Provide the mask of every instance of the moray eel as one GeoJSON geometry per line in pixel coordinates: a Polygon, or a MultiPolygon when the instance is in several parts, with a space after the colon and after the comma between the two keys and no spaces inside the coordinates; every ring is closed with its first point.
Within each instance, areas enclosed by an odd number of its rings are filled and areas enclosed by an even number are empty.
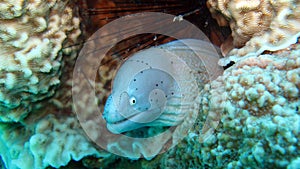
{"type": "Polygon", "coordinates": [[[211,51],[214,50],[211,44],[203,41],[186,39],[182,41],[175,41],[156,47],[152,47],[148,49],[138,52],[125,61],[118,70],[113,81],[112,91],[106,101],[103,117],[107,123],[107,129],[113,133],[118,134],[129,131],[148,126],[175,126],[181,123],[189,112],[197,113],[199,109],[199,104],[198,100],[199,93],[203,87],[215,73],[211,74],[209,72],[216,72],[221,71],[219,66],[215,66],[219,57],[217,53],[211,51]],[[205,63],[206,56],[211,54],[210,59],[214,64],[205,63]]]}

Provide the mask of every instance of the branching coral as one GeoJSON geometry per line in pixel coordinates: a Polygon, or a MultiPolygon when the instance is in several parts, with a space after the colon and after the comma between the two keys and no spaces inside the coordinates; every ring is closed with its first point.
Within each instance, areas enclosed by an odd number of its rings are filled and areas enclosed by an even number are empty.
{"type": "Polygon", "coordinates": [[[250,53],[255,52],[259,54],[266,50],[273,51],[285,48],[296,42],[300,34],[300,7],[299,9],[300,2],[296,0],[281,1],[265,0],[260,1],[256,0],[252,1],[246,0],[223,1],[209,0],[208,5],[213,15],[218,21],[220,24],[225,25],[226,22],[223,20],[228,20],[232,31],[233,43],[234,47],[241,49],[234,49],[228,53],[229,59],[225,59],[220,64],[225,65],[231,61],[237,61],[240,56],[244,56],[250,53]]]}
{"type": "Polygon", "coordinates": [[[202,108],[199,115],[204,114],[208,111],[214,111],[221,110],[221,119],[215,134],[210,137],[201,144],[200,135],[197,126],[190,132],[194,133],[192,137],[188,137],[174,149],[169,152],[161,158],[161,168],[172,168],[180,166],[179,168],[192,168],[202,166],[199,168],[262,168],[266,167],[279,168],[290,166],[292,169],[298,162],[299,152],[300,146],[298,142],[300,138],[300,117],[299,112],[300,102],[299,98],[300,94],[300,45],[291,51],[286,51],[271,55],[261,55],[258,57],[250,57],[241,61],[224,72],[224,74],[205,88],[202,100],[202,108]]]}
{"type": "Polygon", "coordinates": [[[67,1],[59,1],[53,0],[51,1],[4,1],[0,3],[0,15],[1,19],[0,34],[0,57],[1,61],[0,66],[0,121],[9,122],[16,122],[25,118],[32,108],[33,104],[41,100],[54,94],[55,89],[60,83],[59,77],[61,73],[62,58],[63,54],[61,50],[63,46],[73,44],[80,34],[79,23],[79,19],[75,17],[72,10],[67,1]]]}

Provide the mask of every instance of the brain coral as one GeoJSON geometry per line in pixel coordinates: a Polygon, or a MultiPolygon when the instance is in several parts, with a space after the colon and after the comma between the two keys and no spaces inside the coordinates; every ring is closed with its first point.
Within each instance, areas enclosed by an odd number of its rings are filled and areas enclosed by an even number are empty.
{"type": "Polygon", "coordinates": [[[41,100],[54,94],[55,89],[60,83],[59,77],[61,73],[61,69],[63,53],[62,50],[63,47],[74,43],[81,32],[79,28],[79,18],[77,18],[68,1],[55,0],[47,1],[40,1],[36,0],[30,1],[21,1],[5,0],[0,3],[0,49],[1,47],[0,56],[1,61],[0,66],[0,121],[6,122],[19,121],[26,117],[36,103],[41,100]]]}
{"type": "Polygon", "coordinates": [[[300,7],[299,9],[300,2],[297,0],[281,0],[277,1],[269,0],[256,0],[252,1],[246,0],[235,0],[231,1],[227,0],[221,1],[213,0],[209,0],[208,5],[213,16],[217,19],[219,24],[226,25],[226,20],[228,21],[232,31],[233,46],[237,48],[228,53],[229,59],[223,60],[222,65],[226,65],[230,61],[237,61],[240,56],[244,56],[252,52],[259,54],[266,50],[274,51],[285,48],[296,42],[300,34],[300,7]]]}
{"type": "MultiPolygon", "coordinates": [[[[202,103],[203,108],[201,109],[200,114],[206,114],[207,111],[220,111],[220,123],[214,135],[208,138],[202,143],[199,132],[198,125],[191,131],[193,134],[175,148],[170,151],[159,159],[161,168],[246,168],[297,168],[295,165],[299,163],[300,135],[300,117],[299,112],[300,102],[299,98],[300,94],[300,45],[298,45],[291,51],[284,51],[271,55],[266,54],[255,57],[251,57],[244,59],[225,71],[223,75],[210,84],[206,86],[202,103]]],[[[144,167],[149,167],[146,162],[144,167]]],[[[197,119],[201,122],[201,116],[197,119]]]]}

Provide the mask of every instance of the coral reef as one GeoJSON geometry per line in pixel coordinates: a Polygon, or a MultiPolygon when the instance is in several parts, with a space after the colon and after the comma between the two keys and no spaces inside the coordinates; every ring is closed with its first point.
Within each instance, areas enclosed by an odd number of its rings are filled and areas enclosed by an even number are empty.
{"type": "Polygon", "coordinates": [[[10,169],[21,168],[21,169],[42,168],[46,168],[48,165],[56,168],[67,165],[72,159],[77,161],[87,156],[106,157],[110,155],[109,153],[99,151],[87,139],[76,117],[72,116],[56,117],[50,114],[37,122],[31,122],[27,125],[23,126],[20,124],[10,124],[4,123],[0,124],[1,131],[0,144],[0,153],[6,167],[10,169]]]}
{"type": "Polygon", "coordinates": [[[209,0],[207,4],[213,16],[217,19],[219,24],[223,25],[229,24],[232,30],[233,44],[235,48],[228,53],[229,58],[222,60],[221,64],[225,65],[232,61],[238,61],[242,55],[243,56],[255,53],[257,55],[261,54],[264,51],[274,51],[286,48],[290,45],[296,43],[297,39],[300,35],[300,7],[299,9],[300,2],[297,0],[277,1],[267,0],[256,0],[252,1],[244,0],[236,0],[232,1],[226,0],[225,1],[209,0]]]}
{"type": "MultiPolygon", "coordinates": [[[[72,67],[75,61],[77,50],[72,48],[63,49],[75,43],[80,35],[79,22],[76,11],[71,1],[65,0],[33,1],[21,1],[5,0],[0,2],[0,122],[0,155],[6,168],[13,169],[45,168],[50,167],[58,168],[66,165],[73,160],[78,161],[87,156],[85,166],[90,167],[108,168],[108,166],[121,166],[125,163],[128,168],[142,167],[147,168],[284,168],[295,169],[299,167],[300,161],[300,142],[300,115],[299,111],[300,103],[300,44],[295,44],[300,34],[300,19],[299,0],[270,0],[252,1],[242,0],[226,1],[208,0],[208,5],[213,15],[221,26],[230,25],[232,32],[232,42],[235,48],[228,53],[226,58],[220,61],[220,65],[226,65],[231,61],[237,62],[225,71],[223,75],[209,84],[205,85],[203,90],[195,102],[201,103],[199,113],[195,124],[185,139],[166,153],[153,157],[158,151],[167,147],[170,136],[155,142],[118,142],[118,138],[106,139],[109,151],[137,160],[141,155],[135,148],[144,149],[142,155],[148,158],[134,161],[118,157],[99,149],[85,134],[81,127],[85,125],[90,126],[92,135],[88,137],[100,141],[107,136],[101,126],[94,126],[94,114],[89,114],[90,108],[85,88],[77,88],[87,100],[82,100],[81,106],[87,111],[85,123],[79,123],[71,108],[71,93],[72,67]],[[210,133],[209,127],[217,127],[214,133],[210,133]],[[210,119],[211,123],[204,124],[205,120],[210,119]]],[[[115,56],[103,60],[106,64],[99,68],[99,76],[94,86],[100,110],[103,110],[105,98],[109,95],[111,79],[115,75],[111,72],[123,58],[115,56]]],[[[183,131],[177,130],[172,141],[176,140],[183,131]]],[[[89,65],[93,65],[94,60],[88,60],[89,65]]],[[[184,124],[182,128],[188,125],[184,124]]]]}
{"type": "Polygon", "coordinates": [[[220,25],[225,26],[229,23],[232,30],[232,42],[236,49],[231,50],[224,59],[220,61],[220,65],[226,65],[231,61],[237,62],[226,70],[219,78],[207,85],[202,92],[200,112],[195,126],[190,132],[189,136],[175,147],[165,154],[159,156],[150,163],[143,161],[143,168],[262,168],[299,168],[299,146],[300,117],[299,113],[300,101],[300,44],[295,44],[299,35],[299,1],[224,1],[208,0],[208,6],[220,25]],[[220,116],[220,121],[215,132],[204,138],[201,132],[201,126],[205,130],[203,123],[207,118],[208,112],[216,112],[216,116],[220,116]]]}
{"type": "Polygon", "coordinates": [[[0,24],[0,39],[1,41],[0,46],[1,50],[0,55],[1,62],[0,67],[0,121],[5,122],[18,122],[25,118],[35,105],[43,99],[53,95],[57,87],[60,83],[59,77],[61,73],[61,66],[64,64],[62,60],[63,55],[62,48],[75,43],[77,38],[81,32],[79,28],[79,18],[75,17],[71,6],[67,5],[69,1],[58,1],[54,0],[50,1],[13,1],[7,0],[0,3],[0,24]]]}
{"type": "MultiPolygon", "coordinates": [[[[206,86],[202,99],[202,107],[198,119],[201,123],[201,115],[209,111],[220,111],[221,117],[220,123],[214,134],[201,143],[201,134],[199,134],[199,125],[196,125],[194,130],[189,131],[194,134],[187,138],[176,147],[159,158],[161,168],[267,168],[284,168],[282,167],[296,168],[299,161],[299,152],[300,146],[298,141],[300,138],[300,117],[299,112],[300,102],[299,98],[300,92],[300,45],[297,45],[293,50],[280,52],[272,55],[267,54],[256,57],[250,57],[243,60],[226,70],[223,75],[216,80],[206,86]]],[[[145,168],[152,168],[145,163],[144,162],[145,168]]]]}
{"type": "Polygon", "coordinates": [[[71,1],[55,0],[51,1],[6,1],[0,2],[0,15],[1,21],[0,32],[1,45],[0,60],[1,58],[0,68],[0,154],[6,168],[13,169],[45,168],[49,166],[58,168],[66,165],[72,160],[78,161],[87,156],[105,157],[110,154],[98,150],[86,137],[76,117],[71,111],[71,92],[72,68],[76,58],[78,50],[80,46],[71,46],[78,42],[78,38],[81,33],[80,26],[80,22],[77,11],[71,1]],[[60,91],[55,93],[56,89],[60,91]]]}

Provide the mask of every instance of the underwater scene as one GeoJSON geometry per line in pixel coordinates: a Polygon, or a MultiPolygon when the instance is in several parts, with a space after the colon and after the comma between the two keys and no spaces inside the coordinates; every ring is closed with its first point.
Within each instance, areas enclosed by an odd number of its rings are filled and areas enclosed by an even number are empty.
{"type": "Polygon", "coordinates": [[[0,0],[0,169],[181,169],[300,169],[300,0],[48,0],[0,0]]]}

